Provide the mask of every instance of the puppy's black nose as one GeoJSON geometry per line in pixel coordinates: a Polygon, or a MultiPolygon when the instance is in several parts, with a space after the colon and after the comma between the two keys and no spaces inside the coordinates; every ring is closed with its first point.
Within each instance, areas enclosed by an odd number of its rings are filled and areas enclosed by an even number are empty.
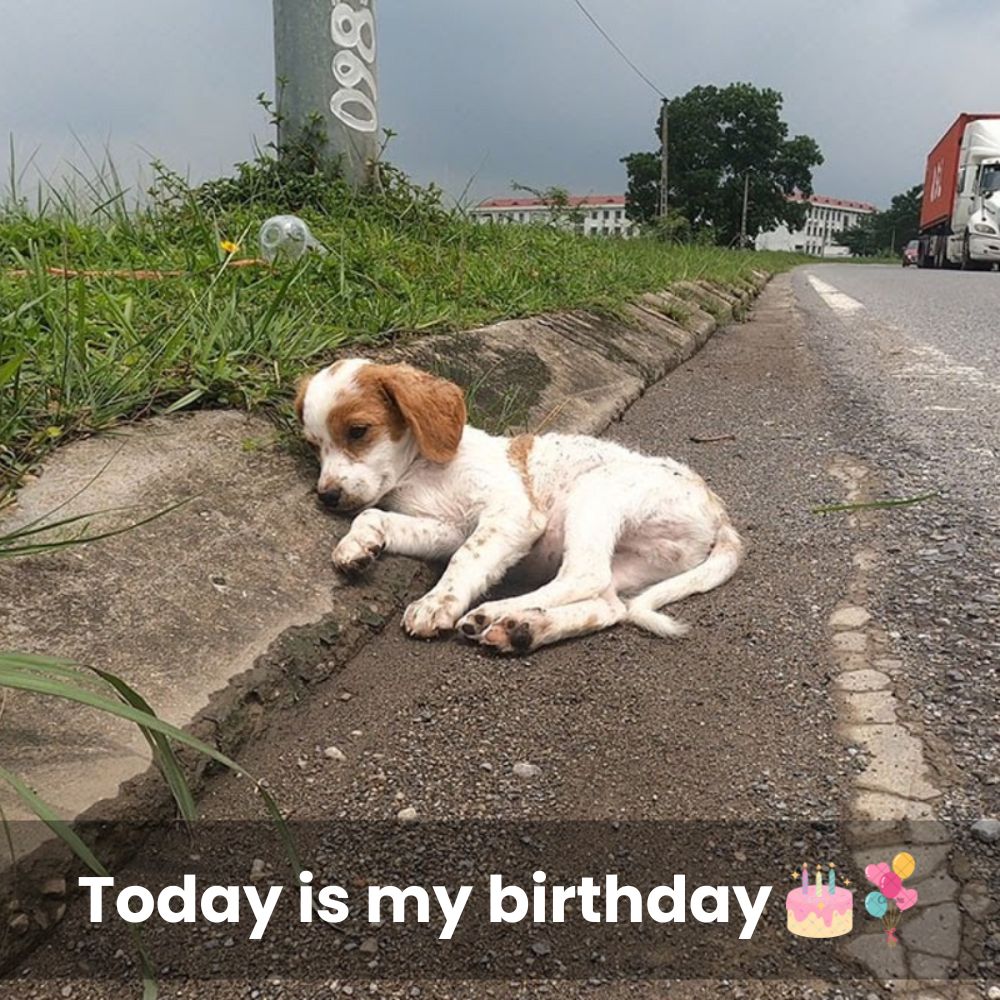
{"type": "Polygon", "coordinates": [[[334,509],[339,505],[341,498],[343,492],[339,489],[331,489],[324,491],[317,491],[319,499],[327,508],[334,509]]]}

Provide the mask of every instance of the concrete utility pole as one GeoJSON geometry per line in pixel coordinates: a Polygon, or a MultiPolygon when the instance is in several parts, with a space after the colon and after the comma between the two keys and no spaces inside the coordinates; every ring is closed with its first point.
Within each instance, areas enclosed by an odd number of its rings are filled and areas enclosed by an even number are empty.
{"type": "Polygon", "coordinates": [[[661,104],[660,133],[661,137],[661,173],[659,207],[658,213],[660,219],[666,219],[669,207],[668,192],[669,173],[668,164],[669,135],[668,114],[668,100],[664,98],[661,104]]]}
{"type": "Polygon", "coordinates": [[[740,241],[740,249],[746,249],[747,245],[748,210],[749,206],[749,189],[750,173],[748,169],[745,174],[741,222],[740,241]]]}
{"type": "Polygon", "coordinates": [[[375,0],[273,0],[278,108],[279,115],[278,148],[288,147],[313,119],[321,123],[327,137],[325,152],[332,165],[339,160],[342,173],[354,187],[369,184],[378,152],[378,104],[375,15],[375,0]]]}

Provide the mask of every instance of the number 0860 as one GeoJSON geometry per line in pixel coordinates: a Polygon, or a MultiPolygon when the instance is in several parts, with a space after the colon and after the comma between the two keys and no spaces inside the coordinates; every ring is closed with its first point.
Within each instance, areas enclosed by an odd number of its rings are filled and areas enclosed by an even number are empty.
{"type": "Polygon", "coordinates": [[[335,1],[331,15],[331,38],[340,48],[333,59],[332,70],[339,87],[330,100],[331,111],[347,126],[360,132],[375,132],[378,124],[377,102],[377,85],[371,66],[375,59],[376,52],[374,18],[370,9],[357,10],[348,3],[335,1]]]}

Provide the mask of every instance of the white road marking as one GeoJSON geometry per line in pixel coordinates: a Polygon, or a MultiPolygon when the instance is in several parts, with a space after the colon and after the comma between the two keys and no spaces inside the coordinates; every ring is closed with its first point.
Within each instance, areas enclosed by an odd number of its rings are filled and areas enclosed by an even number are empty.
{"type": "Polygon", "coordinates": [[[976,387],[996,391],[1000,390],[1000,385],[990,379],[986,372],[975,366],[962,364],[940,349],[925,343],[907,350],[919,360],[906,365],[894,373],[896,378],[914,380],[931,380],[948,379],[976,387]]]}
{"type": "Polygon", "coordinates": [[[830,308],[837,312],[850,315],[864,309],[863,304],[835,287],[810,274],[808,280],[815,290],[823,299],[830,308]]]}

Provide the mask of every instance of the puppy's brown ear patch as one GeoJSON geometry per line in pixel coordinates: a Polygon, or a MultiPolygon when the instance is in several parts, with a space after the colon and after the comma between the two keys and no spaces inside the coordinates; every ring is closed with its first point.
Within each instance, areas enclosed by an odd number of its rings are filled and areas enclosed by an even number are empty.
{"type": "Polygon", "coordinates": [[[463,390],[452,382],[409,366],[401,365],[371,366],[371,376],[377,379],[383,391],[395,405],[413,434],[421,455],[432,462],[446,463],[455,457],[463,434],[467,416],[463,390]]]}
{"type": "Polygon", "coordinates": [[[304,401],[307,390],[313,376],[304,376],[298,380],[294,404],[294,410],[300,425],[303,421],[304,411],[304,401]]]}

